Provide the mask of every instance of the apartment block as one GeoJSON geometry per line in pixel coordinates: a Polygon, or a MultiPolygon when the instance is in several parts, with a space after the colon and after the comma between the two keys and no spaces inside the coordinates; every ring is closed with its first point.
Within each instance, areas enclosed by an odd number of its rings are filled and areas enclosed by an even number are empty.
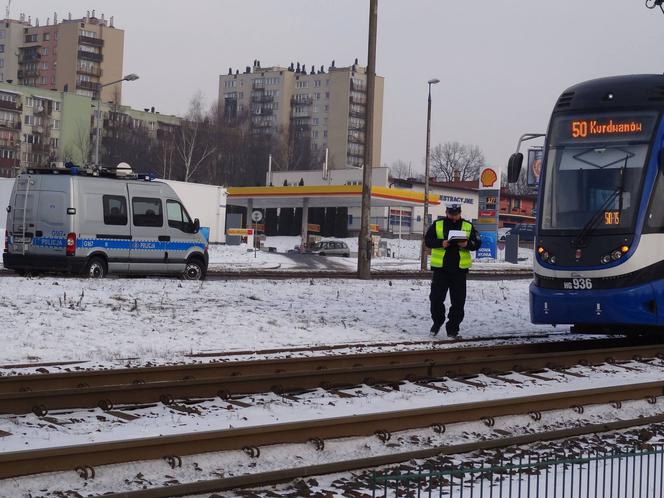
{"type": "MultiPolygon", "coordinates": [[[[36,18],[34,23],[23,15],[17,20],[6,19],[0,22],[0,81],[4,81],[56,91],[64,91],[97,99],[101,85],[123,78],[123,62],[124,31],[113,27],[113,16],[107,21],[103,15],[98,19],[93,11],[81,19],[72,19],[70,14],[68,19],[58,21],[57,13],[42,26],[36,18]]],[[[101,88],[101,99],[105,102],[121,102],[121,84],[101,88]]]]}
{"type": "MultiPolygon", "coordinates": [[[[357,65],[357,59],[351,67],[336,67],[334,61],[326,70],[324,66],[307,68],[304,64],[291,63],[289,67],[272,67],[262,68],[259,61],[255,61],[251,67],[247,66],[242,74],[229,68],[228,74],[220,76],[219,87],[220,111],[228,122],[246,122],[253,132],[271,134],[286,133],[290,140],[305,139],[316,152],[328,150],[328,165],[330,169],[342,169],[348,166],[362,167],[364,159],[366,112],[366,69],[357,65]]],[[[379,166],[381,158],[382,112],[384,79],[377,75],[374,102],[374,121],[373,166],[379,166]]]]}
{"type": "MultiPolygon", "coordinates": [[[[71,162],[81,165],[89,164],[94,150],[96,126],[96,102],[89,97],[66,92],[60,92],[0,82],[0,177],[14,177],[19,170],[34,167],[50,167],[55,162],[71,162]]],[[[100,122],[103,137],[111,137],[120,130],[134,134],[137,130],[145,130],[148,136],[158,144],[172,147],[180,124],[180,117],[162,114],[153,109],[137,110],[127,106],[104,103],[102,107],[102,118],[100,122]]]]}
{"type": "Polygon", "coordinates": [[[4,83],[0,83],[0,176],[12,177],[22,168],[41,166],[47,166],[55,161],[72,161],[80,163],[85,155],[89,153],[90,143],[90,127],[91,99],[63,92],[58,92],[4,83]]]}

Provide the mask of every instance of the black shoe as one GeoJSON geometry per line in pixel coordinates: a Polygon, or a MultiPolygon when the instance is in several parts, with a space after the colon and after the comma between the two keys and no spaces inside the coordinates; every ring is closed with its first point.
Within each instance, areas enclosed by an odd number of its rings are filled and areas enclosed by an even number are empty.
{"type": "Polygon", "coordinates": [[[447,336],[451,338],[457,338],[459,335],[459,330],[447,329],[447,336]]]}
{"type": "Polygon", "coordinates": [[[431,328],[430,331],[431,336],[435,337],[436,336],[437,336],[442,326],[442,322],[441,324],[438,324],[434,323],[431,328]]]}

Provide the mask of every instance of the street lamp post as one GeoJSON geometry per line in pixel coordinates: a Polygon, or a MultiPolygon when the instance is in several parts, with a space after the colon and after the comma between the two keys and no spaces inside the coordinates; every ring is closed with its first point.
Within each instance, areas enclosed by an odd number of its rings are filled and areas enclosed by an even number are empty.
{"type": "Polygon", "coordinates": [[[429,187],[430,165],[430,137],[431,115],[431,86],[440,82],[440,79],[432,79],[428,81],[428,96],[427,119],[426,142],[425,167],[425,178],[424,201],[423,226],[421,249],[421,270],[424,271],[427,269],[427,254],[425,242],[425,235],[428,227],[427,224],[429,205],[429,187]]]}
{"type": "Polygon", "coordinates": [[[99,153],[101,138],[101,92],[102,88],[125,81],[133,81],[139,79],[139,75],[132,73],[125,76],[121,79],[110,82],[99,86],[97,92],[97,116],[96,123],[95,146],[95,167],[99,169],[100,165],[99,153]]]}

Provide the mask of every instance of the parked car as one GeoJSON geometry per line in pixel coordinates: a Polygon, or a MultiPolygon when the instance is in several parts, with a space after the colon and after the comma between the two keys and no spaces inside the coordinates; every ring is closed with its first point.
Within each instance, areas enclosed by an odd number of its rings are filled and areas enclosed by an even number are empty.
{"type": "Polygon", "coordinates": [[[350,255],[350,251],[348,246],[345,242],[341,241],[322,241],[313,245],[309,253],[315,254],[323,256],[327,255],[349,257],[350,255]]]}
{"type": "Polygon", "coordinates": [[[535,225],[531,224],[521,223],[512,228],[509,233],[512,235],[519,235],[519,241],[525,241],[532,242],[535,238],[535,225]]]}
{"type": "Polygon", "coordinates": [[[200,220],[191,218],[177,195],[169,185],[134,174],[127,164],[125,168],[107,171],[105,176],[96,176],[75,168],[51,170],[30,170],[17,177],[7,210],[7,221],[3,262],[5,267],[21,273],[60,272],[80,274],[93,278],[103,278],[108,273],[153,274],[178,274],[187,279],[197,280],[204,279],[208,264],[207,241],[199,231],[200,220]]]}
{"type": "Polygon", "coordinates": [[[504,241],[506,236],[511,230],[513,228],[509,227],[502,227],[504,228],[499,228],[498,231],[497,236],[498,234],[498,241],[504,241]]]}

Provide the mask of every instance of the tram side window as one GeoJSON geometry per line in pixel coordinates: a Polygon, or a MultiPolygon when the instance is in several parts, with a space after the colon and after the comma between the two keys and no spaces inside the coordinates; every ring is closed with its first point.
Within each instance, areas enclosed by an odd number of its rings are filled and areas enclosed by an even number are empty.
{"type": "Polygon", "coordinates": [[[664,232],[664,175],[660,173],[658,177],[651,201],[649,211],[646,222],[647,230],[649,232],[664,232]]]}

